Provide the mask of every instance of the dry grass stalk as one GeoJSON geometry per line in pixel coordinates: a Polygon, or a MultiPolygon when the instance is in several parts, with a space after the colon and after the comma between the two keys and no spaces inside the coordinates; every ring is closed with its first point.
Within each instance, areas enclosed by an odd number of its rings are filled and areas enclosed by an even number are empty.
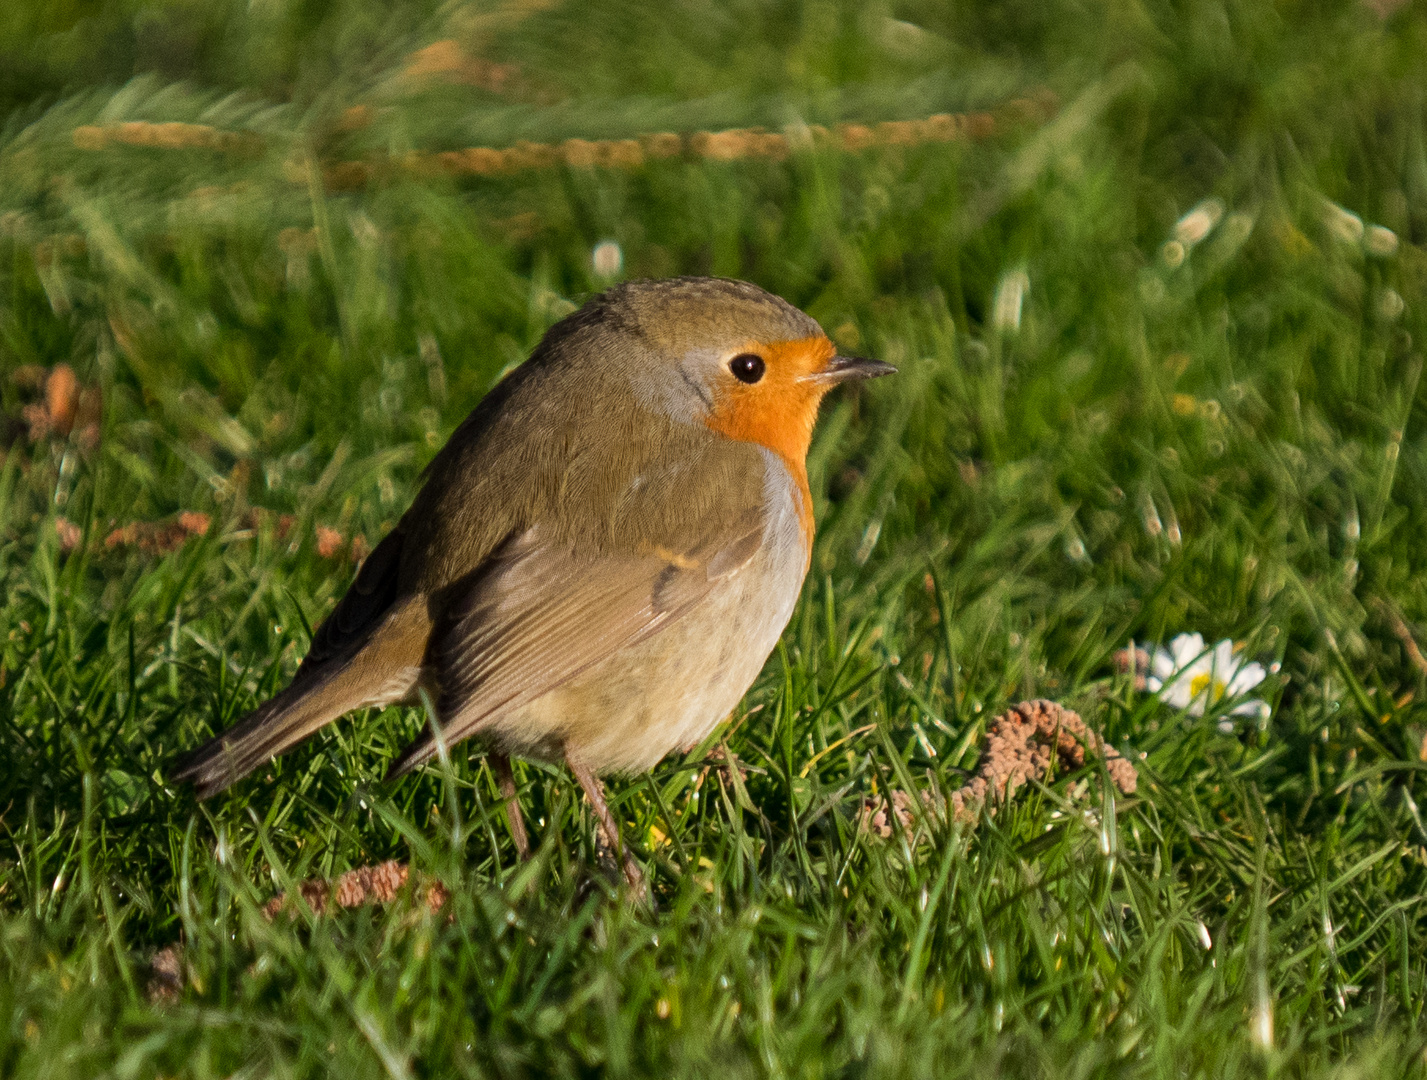
{"type": "Polygon", "coordinates": [[[714,161],[783,160],[793,152],[826,149],[855,153],[873,149],[912,147],[929,144],[989,139],[1016,117],[1043,118],[1050,110],[1043,99],[1019,99],[1007,105],[1000,116],[991,112],[934,115],[925,119],[885,122],[872,125],[849,123],[828,127],[819,125],[791,127],[783,133],[744,128],[683,134],[664,132],[617,140],[568,139],[558,144],[521,143],[509,148],[476,147],[433,154],[416,151],[404,160],[406,167],[419,172],[444,172],[452,175],[497,176],[562,166],[573,168],[636,168],[652,160],[682,157],[714,161]]]}
{"type": "Polygon", "coordinates": [[[1410,664],[1419,675],[1427,676],[1427,659],[1423,655],[1410,628],[1398,610],[1385,600],[1378,598],[1375,605],[1393,633],[1398,639],[1410,664]]]}
{"type": "Polygon", "coordinates": [[[228,131],[207,125],[177,122],[128,121],[101,125],[85,125],[75,128],[72,136],[75,147],[85,150],[98,150],[118,145],[167,150],[194,149],[230,152],[254,152],[262,149],[262,140],[252,133],[228,131]]]}
{"type": "MultiPolygon", "coordinates": [[[[988,139],[1019,122],[1045,120],[1054,112],[1057,102],[1048,91],[1012,100],[993,112],[941,113],[924,118],[871,124],[795,125],[782,132],[742,128],[684,134],[663,132],[612,140],[567,139],[559,143],[520,142],[508,148],[478,147],[439,152],[413,151],[397,161],[333,161],[321,165],[324,184],[333,190],[349,190],[389,176],[400,168],[416,174],[491,177],[562,167],[581,169],[635,169],[650,161],[680,157],[710,161],[783,160],[792,153],[820,149],[854,153],[871,150],[988,139]]],[[[257,150],[262,144],[258,136],[195,124],[132,121],[103,125],[87,125],[75,128],[72,141],[83,150],[102,150],[117,145],[162,149],[257,150]]],[[[515,69],[464,57],[454,42],[437,42],[413,55],[407,74],[414,77],[444,76],[490,88],[507,85],[515,69]]],[[[343,112],[342,130],[361,128],[372,122],[372,109],[359,104],[343,112]]],[[[293,160],[284,169],[292,182],[307,183],[308,166],[293,160]]]]}

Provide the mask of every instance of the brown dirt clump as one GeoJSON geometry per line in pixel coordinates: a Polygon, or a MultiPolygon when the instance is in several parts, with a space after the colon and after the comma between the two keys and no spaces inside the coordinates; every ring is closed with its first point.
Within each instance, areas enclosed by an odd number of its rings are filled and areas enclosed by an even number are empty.
{"type": "MultiPolygon", "coordinates": [[[[388,903],[395,899],[408,880],[409,868],[405,863],[390,860],[376,865],[360,867],[342,874],[333,883],[322,879],[310,879],[299,884],[298,891],[311,910],[321,914],[333,909],[351,909],[370,903],[388,903]]],[[[426,903],[432,911],[439,910],[449,900],[449,891],[439,882],[434,882],[426,891],[426,903]]],[[[262,910],[266,918],[273,919],[290,905],[288,893],[281,893],[266,904],[262,910]]]]}
{"type": "MultiPolygon", "coordinates": [[[[336,910],[358,908],[366,904],[385,904],[396,900],[409,879],[409,866],[393,859],[376,865],[360,867],[342,874],[332,882],[322,879],[310,879],[301,883],[296,890],[312,910],[320,916],[336,910]]],[[[188,979],[185,969],[183,944],[175,943],[158,950],[150,959],[145,990],[149,1002],[157,1004],[170,1004],[177,1001],[188,979]]],[[[440,911],[451,898],[449,890],[439,881],[435,881],[416,893],[432,912],[440,911]]],[[[294,914],[295,903],[287,893],[280,893],[260,909],[265,919],[272,920],[285,913],[294,914]]]]}
{"type": "MultiPolygon", "coordinates": [[[[909,842],[914,839],[917,821],[916,814],[911,796],[899,789],[890,791],[890,800],[880,795],[864,801],[861,816],[862,827],[881,839],[890,839],[893,835],[893,823],[899,827],[909,842]]],[[[941,813],[940,801],[929,790],[922,790],[921,799],[925,810],[939,817],[941,813]]]]}
{"type": "Polygon", "coordinates": [[[1102,756],[1111,779],[1123,794],[1134,794],[1138,777],[1133,765],[1085,724],[1078,713],[1049,700],[1039,699],[1016,705],[991,723],[984,740],[981,764],[976,776],[950,796],[953,816],[960,819],[972,818],[985,802],[1003,803],[1031,779],[1048,776],[1053,763],[1062,770],[1077,770],[1085,765],[1087,751],[1102,756]]]}
{"type": "Polygon", "coordinates": [[[200,537],[206,535],[211,525],[211,519],[208,514],[195,511],[183,511],[169,522],[151,522],[137,521],[115,526],[105,537],[104,548],[111,550],[118,548],[135,547],[144,552],[164,554],[177,550],[191,537],[200,537]]]}
{"type": "Polygon", "coordinates": [[[318,526],[315,531],[316,547],[319,556],[323,558],[331,558],[338,554],[344,543],[344,539],[338,531],[326,526],[318,526]]]}
{"type": "Polygon", "coordinates": [[[11,374],[10,379],[25,395],[36,399],[23,406],[20,419],[28,426],[29,441],[36,442],[51,438],[66,439],[73,433],[82,449],[89,450],[98,445],[102,410],[102,395],[99,387],[81,384],[70,365],[62,363],[50,369],[35,365],[23,365],[11,374]]]}
{"type": "Polygon", "coordinates": [[[172,1003],[177,1001],[185,982],[183,967],[183,950],[181,944],[172,944],[157,951],[150,960],[149,975],[145,988],[148,1000],[153,1003],[172,1003]]]}
{"type": "Polygon", "coordinates": [[[82,531],[79,526],[63,517],[58,517],[55,521],[55,527],[62,552],[69,552],[77,549],[82,540],[82,531]]]}
{"type": "Polygon", "coordinates": [[[1138,692],[1143,692],[1147,687],[1147,678],[1151,667],[1152,659],[1146,648],[1132,645],[1117,651],[1113,658],[1116,669],[1121,674],[1133,673],[1133,687],[1138,692]]]}
{"type": "MultiPolygon", "coordinates": [[[[985,805],[1002,805],[1030,780],[1049,776],[1053,767],[1067,771],[1084,767],[1088,754],[1102,756],[1111,779],[1122,794],[1133,794],[1137,787],[1137,774],[1133,764],[1089,727],[1076,712],[1051,701],[1041,699],[1019,703],[992,721],[983,740],[980,766],[975,777],[944,799],[928,790],[920,792],[924,809],[938,818],[954,820],[973,823],[985,805]]],[[[892,790],[890,803],[882,796],[867,800],[862,811],[863,826],[884,839],[892,837],[894,822],[910,840],[916,827],[915,806],[907,792],[892,790]]]]}

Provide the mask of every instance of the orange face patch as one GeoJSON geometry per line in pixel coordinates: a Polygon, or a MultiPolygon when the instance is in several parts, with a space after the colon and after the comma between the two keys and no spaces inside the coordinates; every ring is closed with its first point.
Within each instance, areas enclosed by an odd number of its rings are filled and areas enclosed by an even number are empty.
{"type": "Polygon", "coordinates": [[[827,337],[817,336],[796,340],[766,343],[753,343],[737,352],[754,354],[762,358],[767,366],[761,380],[747,385],[730,376],[719,388],[712,413],[706,422],[709,427],[730,438],[757,443],[775,453],[791,473],[799,489],[799,515],[807,547],[810,551],[813,530],[811,496],[806,473],[806,458],[820,402],[830,384],[811,377],[823,371],[836,349],[827,337]]]}

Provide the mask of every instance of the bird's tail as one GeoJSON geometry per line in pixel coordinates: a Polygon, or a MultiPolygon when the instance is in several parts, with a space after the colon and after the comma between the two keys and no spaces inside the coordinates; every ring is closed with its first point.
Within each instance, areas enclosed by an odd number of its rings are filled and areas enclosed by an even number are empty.
{"type": "Polygon", "coordinates": [[[173,781],[191,781],[199,798],[205,799],[226,789],[273,757],[286,752],[344,713],[364,703],[340,685],[344,680],[328,678],[316,683],[300,679],[249,714],[232,727],[182,758],[170,776],[173,781]]]}
{"type": "Polygon", "coordinates": [[[286,752],[344,713],[367,706],[383,706],[409,698],[421,676],[429,620],[423,604],[410,604],[399,610],[344,654],[322,658],[310,668],[306,662],[287,688],[208,743],[180,759],[170,779],[193,782],[199,798],[206,798],[227,788],[275,756],[286,752]]]}

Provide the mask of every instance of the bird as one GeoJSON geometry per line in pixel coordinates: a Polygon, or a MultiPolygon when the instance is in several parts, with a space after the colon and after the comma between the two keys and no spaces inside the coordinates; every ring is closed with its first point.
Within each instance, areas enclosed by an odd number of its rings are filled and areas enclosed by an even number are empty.
{"type": "Polygon", "coordinates": [[[815,525],[805,461],[820,402],[837,384],[895,373],[892,364],[841,354],[813,318],[757,285],[726,278],[680,277],[623,282],[602,292],[550,328],[528,358],[491,388],[426,467],[409,510],[363,561],[350,587],[312,636],[309,650],[287,688],[177,763],[172,777],[210,798],[354,709],[429,702],[432,722],[390,765],[388,780],[417,768],[468,737],[482,744],[501,791],[514,846],[527,859],[530,844],[516,795],[511,756],[567,766],[583,789],[631,890],[644,890],[642,871],[622,841],[600,777],[643,773],[673,751],[693,749],[736,707],[781,639],[810,566],[815,525]]]}

